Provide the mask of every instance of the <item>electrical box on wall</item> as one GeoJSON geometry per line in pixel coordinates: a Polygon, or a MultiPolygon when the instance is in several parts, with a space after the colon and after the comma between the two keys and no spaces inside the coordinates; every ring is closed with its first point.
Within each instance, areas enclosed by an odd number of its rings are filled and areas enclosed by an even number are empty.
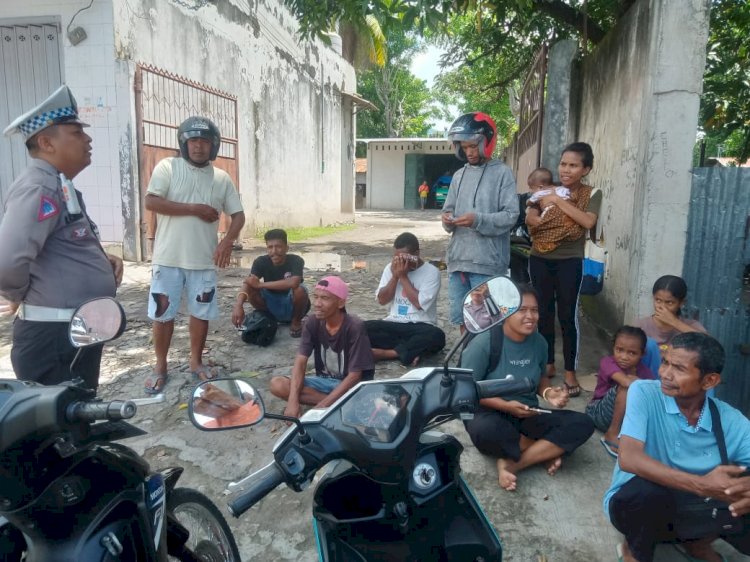
{"type": "Polygon", "coordinates": [[[76,46],[87,38],[87,32],[80,26],[68,31],[67,36],[68,39],[73,46],[76,46]]]}

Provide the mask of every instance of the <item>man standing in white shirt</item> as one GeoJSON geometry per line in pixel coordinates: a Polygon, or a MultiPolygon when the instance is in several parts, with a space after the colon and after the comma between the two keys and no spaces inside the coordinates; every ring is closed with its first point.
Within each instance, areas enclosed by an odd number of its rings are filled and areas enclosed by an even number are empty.
{"type": "Polygon", "coordinates": [[[399,359],[403,365],[416,366],[421,358],[426,354],[439,352],[445,345],[445,334],[437,325],[437,301],[441,284],[440,271],[434,266],[423,261],[420,256],[418,239],[411,233],[406,232],[398,236],[394,243],[394,255],[391,263],[385,267],[376,294],[378,302],[382,305],[390,305],[389,314],[384,320],[370,320],[365,323],[367,328],[375,360],[399,359]]]}
{"type": "Polygon", "coordinates": [[[213,122],[203,117],[190,117],[181,124],[177,134],[181,157],[165,158],[158,163],[152,175],[145,200],[145,207],[158,214],[152,265],[152,281],[149,294],[148,315],[153,321],[153,337],[156,359],[153,375],[146,380],[144,390],[150,394],[162,392],[167,380],[167,357],[174,328],[174,318],[179,310],[183,289],[187,295],[186,305],[189,314],[190,352],[190,370],[196,378],[203,380],[216,377],[217,373],[202,363],[202,353],[207,337],[209,320],[218,318],[216,266],[224,268],[229,264],[233,243],[239,236],[246,219],[237,190],[228,174],[210,164],[217,156],[221,142],[220,131],[213,122]],[[231,217],[229,229],[222,241],[218,242],[219,217],[222,211],[231,217]]]}

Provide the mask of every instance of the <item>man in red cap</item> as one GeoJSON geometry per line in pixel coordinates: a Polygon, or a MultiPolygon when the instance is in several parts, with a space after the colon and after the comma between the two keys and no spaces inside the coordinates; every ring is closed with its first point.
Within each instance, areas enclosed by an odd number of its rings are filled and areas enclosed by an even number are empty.
{"type": "Polygon", "coordinates": [[[313,315],[304,322],[302,338],[292,371],[291,376],[276,376],[271,379],[270,390],[276,396],[288,401],[284,414],[293,417],[300,417],[302,404],[322,408],[329,406],[360,381],[373,379],[374,372],[374,361],[364,322],[357,317],[347,313],[345,306],[348,295],[348,287],[342,279],[336,276],[325,276],[317,283],[313,292],[313,315]],[[305,372],[309,358],[314,353],[315,374],[306,376],[305,372]]]}

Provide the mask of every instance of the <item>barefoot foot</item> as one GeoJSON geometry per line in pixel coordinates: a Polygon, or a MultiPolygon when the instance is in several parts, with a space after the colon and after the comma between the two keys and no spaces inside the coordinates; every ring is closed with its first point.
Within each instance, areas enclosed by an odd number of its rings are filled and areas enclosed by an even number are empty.
{"type": "Polygon", "coordinates": [[[515,474],[512,470],[513,462],[506,459],[498,459],[497,464],[499,483],[500,487],[507,491],[515,491],[517,484],[517,478],[515,474]]]}
{"type": "Polygon", "coordinates": [[[561,457],[556,457],[546,463],[547,472],[550,476],[554,476],[561,467],[562,461],[561,457]]]}

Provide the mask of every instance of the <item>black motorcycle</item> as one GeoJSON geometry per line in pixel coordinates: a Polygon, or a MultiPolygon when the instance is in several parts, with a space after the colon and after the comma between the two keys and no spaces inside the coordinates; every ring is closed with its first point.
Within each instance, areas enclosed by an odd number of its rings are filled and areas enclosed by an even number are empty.
{"type": "MultiPolygon", "coordinates": [[[[183,469],[176,467],[153,472],[146,461],[131,449],[114,441],[146,433],[125,421],[136,414],[136,401],[102,401],[76,381],[59,386],[46,386],[3,378],[0,382],[0,560],[36,562],[164,562],[171,560],[198,562],[240,562],[239,553],[230,529],[218,509],[207,497],[192,489],[175,487],[183,469]]],[[[106,298],[86,302],[74,314],[70,330],[71,342],[83,353],[85,347],[112,340],[124,332],[125,313],[114,299],[106,298]]],[[[162,396],[139,400],[143,403],[163,401],[162,396]]]]}
{"type": "MultiPolygon", "coordinates": [[[[451,356],[463,343],[463,339],[454,346],[442,368],[418,368],[397,379],[361,382],[327,409],[311,409],[299,419],[266,413],[260,394],[243,379],[218,379],[198,385],[188,406],[192,422],[203,430],[216,430],[253,425],[265,417],[286,420],[293,424],[273,447],[273,462],[230,487],[239,493],[229,504],[230,513],[238,517],[282,483],[297,492],[307,489],[318,471],[328,465],[316,488],[312,512],[319,559],[326,561],[462,561],[502,561],[502,548],[498,537],[460,473],[460,457],[463,447],[455,437],[433,430],[440,424],[455,418],[469,419],[482,398],[528,390],[527,381],[499,380],[475,382],[470,370],[447,367],[451,356]]],[[[485,314],[465,326],[476,333],[489,329],[517,310],[521,300],[516,286],[506,278],[493,278],[479,292],[492,302],[491,322],[484,323],[485,314]]],[[[464,314],[472,314],[472,296],[468,294],[464,314]]]]}

